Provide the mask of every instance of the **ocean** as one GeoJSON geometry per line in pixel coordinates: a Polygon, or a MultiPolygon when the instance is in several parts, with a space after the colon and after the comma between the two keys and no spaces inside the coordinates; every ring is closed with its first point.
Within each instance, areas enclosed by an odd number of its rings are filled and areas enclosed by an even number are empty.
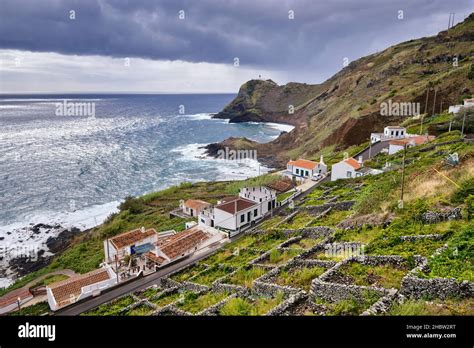
{"type": "Polygon", "coordinates": [[[82,230],[101,223],[111,213],[115,211],[121,200],[128,195],[141,195],[184,182],[244,179],[269,171],[254,160],[237,162],[213,159],[205,156],[202,146],[231,137],[244,137],[261,142],[266,142],[275,138],[284,130],[291,130],[292,126],[252,123],[231,124],[227,120],[211,119],[212,114],[218,112],[236,96],[231,94],[169,95],[80,95],[0,95],[0,241],[5,245],[17,245],[43,247],[46,240],[54,231],[31,232],[31,227],[36,224],[57,224],[67,228],[76,227],[82,230]],[[76,103],[88,103],[94,107],[94,115],[81,113],[77,109],[68,114],[61,105],[80,105],[76,103]]]}

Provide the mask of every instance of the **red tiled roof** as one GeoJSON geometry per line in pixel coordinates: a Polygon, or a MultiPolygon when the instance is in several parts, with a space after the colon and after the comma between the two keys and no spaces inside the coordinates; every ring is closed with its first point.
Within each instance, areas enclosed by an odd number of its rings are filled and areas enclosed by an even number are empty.
{"type": "Polygon", "coordinates": [[[155,229],[149,229],[142,232],[140,228],[135,230],[129,231],[113,237],[110,240],[117,249],[120,249],[126,246],[133,245],[133,244],[146,238],[152,236],[156,233],[155,229]]]}
{"type": "Polygon", "coordinates": [[[294,186],[293,182],[291,180],[287,179],[288,180],[279,180],[270,184],[266,185],[267,187],[280,193],[285,192],[293,188],[294,186]]]}
{"type": "Polygon", "coordinates": [[[163,264],[166,260],[165,258],[161,256],[157,256],[157,255],[151,252],[148,252],[144,255],[153,262],[154,262],[158,265],[159,265],[163,264]]]}
{"type": "Polygon", "coordinates": [[[345,160],[344,161],[355,169],[357,170],[361,168],[361,167],[360,163],[353,158],[348,158],[345,160]]]}
{"type": "Polygon", "coordinates": [[[4,296],[0,297],[0,307],[5,307],[12,304],[17,302],[17,301],[19,297],[21,301],[27,298],[32,296],[31,291],[30,293],[29,289],[22,288],[14,290],[13,290],[4,295],[4,296]]]}
{"type": "Polygon", "coordinates": [[[98,269],[84,274],[71,277],[71,278],[48,285],[48,288],[50,288],[55,299],[58,307],[61,307],[67,304],[74,302],[77,297],[81,294],[81,289],[86,286],[101,282],[110,279],[109,275],[106,269],[98,269]]]}
{"type": "Polygon", "coordinates": [[[392,140],[388,144],[404,146],[406,144],[414,143],[416,145],[420,145],[432,140],[436,137],[432,136],[416,136],[412,137],[392,140]]]}
{"type": "Polygon", "coordinates": [[[299,159],[295,161],[289,161],[288,164],[293,166],[307,169],[312,170],[318,165],[318,162],[302,159],[299,159]]]}
{"type": "Polygon", "coordinates": [[[209,238],[209,234],[197,227],[193,227],[193,228],[183,231],[172,236],[171,240],[164,244],[160,246],[161,251],[167,256],[171,259],[173,259],[192,249],[201,243],[205,240],[209,238]]]}
{"type": "Polygon", "coordinates": [[[210,206],[210,203],[204,202],[206,201],[189,199],[188,200],[184,202],[184,205],[197,211],[207,207],[210,206]]]}
{"type": "Polygon", "coordinates": [[[242,211],[258,204],[254,202],[243,198],[238,197],[238,198],[228,202],[220,204],[216,206],[215,205],[215,209],[219,209],[231,214],[242,211]]]}

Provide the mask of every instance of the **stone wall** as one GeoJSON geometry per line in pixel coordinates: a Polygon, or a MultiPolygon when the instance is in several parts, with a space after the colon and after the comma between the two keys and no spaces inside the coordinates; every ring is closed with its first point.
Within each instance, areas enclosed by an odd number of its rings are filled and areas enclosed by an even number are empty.
{"type": "Polygon", "coordinates": [[[429,211],[422,214],[421,217],[422,222],[426,224],[431,224],[440,222],[444,221],[457,220],[462,219],[462,210],[459,206],[455,208],[446,208],[442,210],[438,211],[429,211]]]}
{"type": "Polygon", "coordinates": [[[343,211],[350,210],[355,203],[355,201],[341,201],[343,202],[328,203],[315,206],[301,206],[297,207],[298,212],[299,211],[307,211],[311,213],[312,214],[319,214],[330,208],[335,209],[333,210],[343,211]]]}

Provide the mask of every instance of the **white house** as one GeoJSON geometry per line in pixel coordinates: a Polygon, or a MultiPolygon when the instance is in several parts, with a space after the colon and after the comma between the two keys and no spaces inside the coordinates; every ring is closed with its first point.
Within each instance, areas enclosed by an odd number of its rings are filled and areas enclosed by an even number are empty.
{"type": "Polygon", "coordinates": [[[201,200],[188,199],[188,200],[180,202],[180,205],[184,214],[188,215],[192,217],[198,217],[202,210],[210,206],[210,205],[211,204],[201,200]]]}
{"type": "Polygon", "coordinates": [[[327,167],[321,155],[320,162],[310,161],[311,160],[300,159],[293,161],[289,161],[287,164],[287,169],[283,175],[287,176],[291,178],[293,177],[300,178],[310,178],[315,175],[320,174],[324,175],[327,171],[327,167]]]}
{"type": "Polygon", "coordinates": [[[371,133],[371,142],[374,143],[380,141],[388,140],[390,139],[405,138],[407,135],[406,129],[405,127],[397,126],[388,126],[384,128],[384,132],[382,133],[371,133]]]}
{"type": "Polygon", "coordinates": [[[448,113],[456,114],[460,112],[465,108],[467,109],[469,108],[473,108],[474,106],[474,98],[469,98],[471,99],[465,99],[463,100],[463,104],[461,104],[449,106],[448,113]]]}
{"type": "Polygon", "coordinates": [[[128,255],[135,254],[139,247],[141,252],[145,252],[154,248],[154,244],[158,241],[158,233],[153,229],[146,229],[142,227],[141,229],[137,229],[120,234],[104,241],[104,253],[106,262],[111,262],[115,261],[115,257],[121,259],[128,255]]]}
{"type": "Polygon", "coordinates": [[[393,140],[389,142],[388,154],[391,155],[396,153],[404,149],[405,146],[410,147],[417,146],[425,143],[434,139],[436,137],[432,136],[416,136],[408,138],[393,140]]]}
{"type": "Polygon", "coordinates": [[[104,263],[102,268],[81,275],[77,275],[65,280],[50,284],[46,288],[48,303],[52,311],[55,311],[79,301],[85,298],[98,295],[104,290],[112,286],[117,283],[117,276],[110,266],[104,263]]]}
{"type": "Polygon", "coordinates": [[[359,158],[359,162],[353,158],[347,158],[333,165],[331,171],[331,181],[334,181],[340,179],[354,178],[363,175],[361,174],[357,175],[358,173],[357,171],[362,168],[362,158],[359,158]]]}
{"type": "Polygon", "coordinates": [[[239,197],[250,200],[258,204],[259,203],[260,215],[264,215],[268,213],[272,209],[276,208],[276,191],[266,187],[262,186],[256,187],[245,187],[241,189],[240,188],[239,197]]]}

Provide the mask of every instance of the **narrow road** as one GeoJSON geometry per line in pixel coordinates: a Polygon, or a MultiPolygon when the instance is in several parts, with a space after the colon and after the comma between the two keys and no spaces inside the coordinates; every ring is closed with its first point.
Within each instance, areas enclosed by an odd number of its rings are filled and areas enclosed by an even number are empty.
{"type": "Polygon", "coordinates": [[[369,152],[370,154],[370,158],[372,158],[376,155],[380,153],[383,149],[388,147],[389,145],[389,141],[391,140],[387,140],[383,141],[380,141],[369,146],[357,154],[352,157],[357,160],[360,155],[364,161],[369,159],[369,152]]]}
{"type": "MultiPolygon", "coordinates": [[[[67,307],[61,310],[56,311],[55,315],[73,316],[78,315],[121,296],[137,291],[158,283],[161,278],[186,267],[196,262],[209,256],[225,244],[218,244],[201,253],[194,254],[163,269],[149,275],[137,279],[125,284],[120,285],[95,297],[88,298],[83,301],[67,307]]],[[[303,198],[311,192],[323,182],[329,181],[329,176],[319,182],[315,182],[314,185],[308,188],[294,200],[299,200],[303,198]]],[[[244,232],[230,239],[231,241],[235,241],[244,235],[244,232]]],[[[284,205],[274,210],[274,214],[277,213],[287,205],[284,205]]],[[[258,222],[257,226],[271,217],[270,216],[268,216],[258,222]]],[[[252,229],[256,229],[255,225],[252,229]]]]}
{"type": "Polygon", "coordinates": [[[119,286],[103,293],[96,297],[88,298],[82,302],[70,306],[56,312],[55,315],[68,315],[72,316],[77,315],[94,308],[102,304],[110,301],[121,296],[150,286],[154,284],[158,283],[159,279],[171,273],[186,267],[193,263],[205,258],[214,252],[221,246],[217,245],[205,252],[200,254],[195,254],[163,269],[151,274],[119,286]]]}

